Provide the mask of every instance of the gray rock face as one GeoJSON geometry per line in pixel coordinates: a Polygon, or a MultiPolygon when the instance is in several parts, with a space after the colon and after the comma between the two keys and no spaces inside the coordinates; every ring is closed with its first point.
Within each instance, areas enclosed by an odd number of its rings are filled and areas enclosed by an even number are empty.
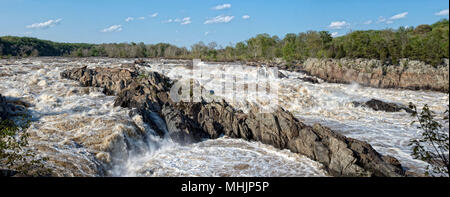
{"type": "Polygon", "coordinates": [[[300,80],[314,84],[318,84],[320,83],[319,80],[313,77],[304,77],[300,78],[297,78],[300,80]]]}
{"type": "Polygon", "coordinates": [[[370,108],[376,111],[394,112],[398,112],[402,110],[404,110],[408,113],[413,113],[413,110],[412,110],[408,107],[404,105],[395,103],[390,103],[382,101],[375,99],[371,99],[371,100],[364,103],[357,102],[353,102],[353,103],[356,107],[360,106],[370,108]]]}
{"type": "Polygon", "coordinates": [[[404,176],[404,172],[399,162],[393,157],[380,155],[367,143],[346,137],[318,124],[311,127],[304,124],[294,117],[293,114],[281,108],[272,113],[260,114],[252,111],[246,114],[233,108],[224,101],[220,102],[175,103],[171,100],[168,92],[173,83],[166,77],[156,73],[151,73],[145,77],[140,77],[135,69],[110,69],[106,68],[92,70],[85,67],[65,71],[60,75],[66,78],[80,81],[82,85],[89,86],[104,87],[106,93],[117,95],[115,106],[137,108],[139,113],[143,116],[145,121],[161,136],[169,135],[172,139],[180,143],[194,143],[206,139],[215,139],[225,135],[235,138],[258,141],[283,149],[287,149],[306,156],[323,164],[332,176],[404,176]]]}
{"type": "Polygon", "coordinates": [[[309,74],[320,78],[326,81],[334,83],[351,83],[356,82],[362,85],[378,88],[399,88],[417,90],[431,90],[445,92],[449,92],[449,59],[445,60],[443,65],[434,67],[423,62],[414,60],[402,59],[399,65],[387,65],[379,60],[361,59],[322,59],[310,58],[303,63],[301,68],[309,74]]]}

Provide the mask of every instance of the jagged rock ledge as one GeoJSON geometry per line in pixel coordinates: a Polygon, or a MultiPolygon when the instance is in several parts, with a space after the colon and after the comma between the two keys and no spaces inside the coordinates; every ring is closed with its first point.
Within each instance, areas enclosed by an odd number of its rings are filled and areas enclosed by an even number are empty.
{"type": "Polygon", "coordinates": [[[293,72],[305,73],[312,76],[320,78],[325,81],[331,83],[345,83],[343,84],[357,83],[363,86],[378,88],[394,88],[414,90],[429,90],[449,93],[449,59],[444,59],[442,64],[437,66],[433,66],[421,61],[405,59],[401,59],[398,66],[390,63],[385,63],[379,60],[358,58],[354,59],[349,58],[335,59],[326,58],[322,59],[316,58],[309,58],[304,61],[295,61],[288,64],[280,59],[270,61],[248,62],[243,63],[249,66],[263,66],[263,65],[293,72]]]}
{"type": "Polygon", "coordinates": [[[206,138],[215,139],[223,135],[238,138],[257,141],[304,155],[323,164],[332,176],[384,176],[395,177],[404,176],[405,172],[398,160],[390,156],[383,156],[374,150],[368,143],[346,137],[318,124],[311,127],[301,122],[290,113],[281,108],[272,113],[263,114],[252,111],[246,113],[236,110],[225,102],[188,102],[174,103],[168,93],[174,82],[159,73],[151,72],[145,77],[135,68],[120,69],[106,68],[89,69],[85,67],[67,70],[61,73],[61,77],[79,81],[82,86],[92,86],[104,88],[105,94],[116,95],[115,106],[134,108],[142,115],[145,122],[149,125],[161,136],[168,135],[174,140],[180,143],[193,143],[198,142],[206,138]]]}

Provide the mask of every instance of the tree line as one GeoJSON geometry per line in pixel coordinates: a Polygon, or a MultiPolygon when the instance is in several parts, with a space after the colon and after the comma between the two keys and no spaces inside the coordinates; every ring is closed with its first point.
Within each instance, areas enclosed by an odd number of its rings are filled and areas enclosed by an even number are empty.
{"type": "Polygon", "coordinates": [[[343,36],[333,38],[328,31],[309,31],[296,34],[288,34],[282,39],[277,36],[271,36],[267,34],[260,34],[243,42],[239,42],[233,46],[220,47],[214,42],[207,44],[200,42],[193,45],[189,49],[165,43],[154,44],[134,43],[106,44],[82,44],[60,43],[24,37],[0,37],[0,56],[59,56],[92,57],[133,58],[198,58],[216,61],[233,61],[238,60],[245,61],[272,60],[276,58],[282,58],[288,62],[305,60],[312,57],[317,58],[364,58],[377,59],[396,64],[402,58],[407,58],[415,60],[420,60],[435,65],[442,63],[442,58],[449,58],[449,22],[446,18],[431,25],[420,25],[416,27],[401,27],[397,29],[353,31],[343,36]]]}

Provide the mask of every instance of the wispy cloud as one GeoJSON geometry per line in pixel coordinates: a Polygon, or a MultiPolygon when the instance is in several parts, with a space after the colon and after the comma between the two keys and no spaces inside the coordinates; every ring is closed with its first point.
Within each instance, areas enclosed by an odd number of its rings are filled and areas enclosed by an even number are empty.
{"type": "Polygon", "coordinates": [[[395,20],[397,20],[401,19],[406,18],[407,14],[408,16],[408,12],[402,12],[404,13],[397,14],[392,16],[388,18],[384,17],[385,16],[380,16],[376,22],[377,24],[382,23],[390,24],[394,23],[395,20]]]}
{"type": "Polygon", "coordinates": [[[108,32],[118,32],[122,31],[122,25],[113,25],[107,28],[102,30],[101,32],[107,33],[108,32]]]}
{"type": "Polygon", "coordinates": [[[35,23],[31,25],[26,26],[26,27],[31,29],[46,28],[52,27],[58,24],[63,20],[61,19],[58,19],[54,20],[50,20],[45,22],[39,23],[35,23]]]}
{"type": "Polygon", "coordinates": [[[408,14],[408,12],[402,12],[404,13],[397,14],[389,18],[391,20],[396,20],[404,18],[406,18],[406,17],[408,14]]]}
{"type": "Polygon", "coordinates": [[[246,20],[251,18],[250,17],[249,15],[245,15],[241,17],[243,18],[242,19],[246,20]]]}
{"type": "Polygon", "coordinates": [[[142,16],[142,17],[133,18],[135,17],[129,17],[125,19],[126,22],[130,22],[136,20],[145,20],[146,18],[142,16]]]}
{"type": "Polygon", "coordinates": [[[333,21],[335,22],[331,22],[331,23],[328,27],[331,29],[341,29],[349,26],[350,24],[348,22],[344,21],[333,21]]]}
{"type": "Polygon", "coordinates": [[[441,10],[440,12],[435,13],[435,15],[440,16],[449,16],[449,9],[443,9],[445,10],[441,10]]]}
{"type": "Polygon", "coordinates": [[[129,17],[124,20],[127,22],[129,22],[134,20],[134,18],[133,17],[129,17]]]}
{"type": "Polygon", "coordinates": [[[191,23],[191,18],[189,17],[185,17],[185,19],[184,17],[180,23],[182,24],[180,25],[186,25],[191,23]]]}
{"type": "Polygon", "coordinates": [[[365,25],[369,25],[373,23],[373,21],[371,20],[367,20],[369,21],[365,21],[363,24],[365,25]]]}
{"type": "Polygon", "coordinates": [[[231,8],[231,4],[221,4],[223,5],[218,5],[212,8],[214,10],[221,10],[231,8]]]}
{"type": "Polygon", "coordinates": [[[231,22],[234,18],[234,16],[228,16],[220,15],[218,16],[217,16],[213,18],[211,18],[205,21],[204,24],[210,24],[223,23],[227,23],[231,22]]]}
{"type": "Polygon", "coordinates": [[[192,23],[191,18],[192,17],[186,17],[182,19],[178,18],[174,19],[169,19],[165,21],[162,22],[164,23],[181,23],[179,24],[184,25],[190,24],[192,23]]]}
{"type": "Polygon", "coordinates": [[[387,19],[385,17],[381,16],[380,16],[377,21],[377,23],[382,23],[387,21],[387,19]]]}

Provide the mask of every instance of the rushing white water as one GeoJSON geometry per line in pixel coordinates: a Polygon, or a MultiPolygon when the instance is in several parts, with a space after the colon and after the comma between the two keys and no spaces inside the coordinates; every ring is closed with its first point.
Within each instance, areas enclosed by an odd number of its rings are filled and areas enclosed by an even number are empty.
{"type": "MultiPolygon", "coordinates": [[[[427,164],[419,160],[413,159],[411,149],[409,145],[411,139],[420,137],[420,131],[416,125],[410,125],[415,119],[405,111],[392,113],[379,111],[361,107],[355,107],[352,102],[356,101],[363,102],[374,99],[407,105],[411,102],[417,105],[419,109],[427,104],[441,119],[449,101],[449,94],[429,91],[417,91],[393,89],[381,89],[365,87],[361,87],[357,84],[338,84],[326,83],[319,79],[323,83],[317,84],[309,83],[300,79],[308,76],[297,72],[280,71],[287,78],[280,78],[270,70],[263,68],[250,67],[239,65],[222,65],[218,64],[208,65],[200,64],[201,69],[207,73],[214,73],[215,77],[207,77],[206,82],[201,83],[206,89],[214,90],[215,94],[224,98],[236,107],[246,111],[249,107],[248,103],[242,101],[247,101],[257,106],[263,106],[271,104],[277,99],[278,105],[292,112],[301,120],[308,124],[319,123],[329,127],[343,135],[368,142],[380,153],[394,156],[399,159],[403,166],[412,172],[423,173],[427,164]],[[267,97],[256,97],[257,93],[238,88],[231,92],[223,91],[223,86],[231,79],[225,75],[237,76],[237,86],[243,83],[249,84],[256,83],[263,84],[268,81],[277,86],[278,94],[267,97]],[[257,74],[261,72],[269,72],[269,78],[260,79],[257,74]]],[[[146,70],[160,72],[174,79],[194,78],[199,79],[199,72],[190,73],[186,67],[170,65],[162,67],[157,64],[146,70]]]]}
{"type": "MultiPolygon", "coordinates": [[[[113,107],[114,97],[104,95],[100,88],[80,87],[77,82],[60,78],[60,74],[63,70],[86,65],[91,68],[96,67],[116,67],[134,60],[98,58],[81,59],[61,58],[31,58],[16,60],[0,60],[0,93],[10,99],[19,98],[31,104],[29,109],[34,121],[28,131],[31,135],[31,145],[39,154],[50,158],[47,164],[57,176],[292,176],[327,176],[320,164],[302,156],[270,147],[257,142],[246,142],[242,140],[223,138],[186,146],[180,146],[168,140],[153,136],[153,132],[133,110],[113,107]]],[[[353,106],[351,101],[366,101],[373,98],[405,104],[411,101],[420,107],[427,103],[437,114],[442,114],[448,102],[448,94],[433,92],[367,88],[354,85],[331,84],[327,83],[313,84],[299,80],[304,74],[281,71],[287,78],[277,79],[272,77],[267,80],[278,82],[280,94],[276,97],[257,99],[252,92],[221,92],[222,85],[226,82],[226,78],[216,77],[203,84],[206,89],[213,90],[217,96],[224,98],[238,108],[246,110],[247,102],[263,106],[276,99],[280,105],[308,124],[321,123],[347,136],[369,142],[379,153],[392,155],[399,159],[404,166],[415,172],[422,173],[426,164],[410,157],[409,140],[419,135],[419,130],[409,124],[414,120],[405,112],[389,113],[353,106]]],[[[185,66],[156,64],[141,69],[160,72],[173,79],[186,79],[190,77],[199,78],[185,66]]],[[[233,65],[218,65],[209,67],[207,72],[226,75],[241,76],[250,80],[255,78],[256,68],[245,67],[247,71],[237,71],[233,65]]]]}

